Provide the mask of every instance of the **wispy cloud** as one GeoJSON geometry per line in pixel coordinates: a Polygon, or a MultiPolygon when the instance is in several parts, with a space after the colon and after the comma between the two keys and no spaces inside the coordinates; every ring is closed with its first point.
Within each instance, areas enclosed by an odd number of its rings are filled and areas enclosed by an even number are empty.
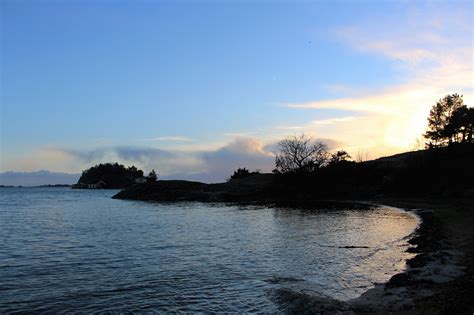
{"type": "MultiPolygon", "coordinates": [[[[357,118],[353,116],[348,116],[346,117],[338,117],[326,119],[321,119],[312,121],[309,123],[305,125],[280,125],[275,127],[275,129],[279,130],[288,131],[295,131],[293,132],[303,131],[307,129],[312,126],[325,125],[333,125],[335,124],[348,122],[353,120],[357,118]]],[[[297,104],[296,106],[302,106],[300,107],[295,107],[298,108],[314,108],[312,107],[302,107],[306,105],[301,105],[297,104]]],[[[313,102],[309,104],[313,105],[313,102]]]]}
{"type": "Polygon", "coordinates": [[[333,118],[320,120],[316,120],[311,122],[311,124],[316,125],[329,125],[333,124],[342,123],[354,120],[356,118],[352,116],[349,116],[347,117],[333,118]]]}
{"type": "Polygon", "coordinates": [[[178,142],[191,142],[195,140],[185,136],[161,136],[159,137],[154,137],[150,138],[142,139],[142,141],[159,141],[178,142]]]}
{"type": "Polygon", "coordinates": [[[469,9],[457,9],[457,2],[445,8],[445,4],[436,2],[426,5],[407,6],[404,14],[383,15],[334,29],[329,36],[355,55],[373,56],[386,63],[388,75],[396,74],[396,84],[373,88],[368,85],[364,86],[364,77],[358,78],[356,86],[343,82],[332,82],[322,87],[334,97],[319,98],[315,97],[311,102],[277,103],[276,110],[305,110],[308,114],[306,123],[271,126],[258,132],[232,132],[197,140],[183,135],[163,135],[140,140],[141,146],[111,146],[106,143],[96,144],[98,148],[88,150],[49,146],[42,147],[23,158],[11,158],[2,160],[2,168],[26,170],[49,169],[66,172],[79,172],[95,163],[114,161],[136,165],[146,170],[154,168],[164,177],[198,179],[213,181],[225,179],[234,168],[244,166],[251,169],[258,168],[269,170],[273,167],[273,153],[277,140],[289,134],[303,133],[318,139],[322,139],[335,149],[344,148],[354,155],[361,151],[370,152],[373,157],[406,150],[423,133],[430,107],[440,98],[449,93],[460,92],[468,105],[474,105],[474,68],[472,43],[473,33],[472,3],[469,9]],[[343,110],[343,116],[320,119],[315,118],[319,109],[343,110]]]}
{"type": "Polygon", "coordinates": [[[303,125],[279,125],[274,128],[278,130],[289,131],[298,131],[303,129],[306,127],[303,125]]]}
{"type": "Polygon", "coordinates": [[[255,135],[254,133],[248,132],[226,132],[228,133],[224,133],[223,136],[232,138],[241,137],[251,137],[255,135]]]}
{"type": "Polygon", "coordinates": [[[339,91],[349,96],[301,103],[286,104],[289,109],[333,109],[348,110],[363,113],[358,117],[352,117],[347,120],[330,119],[317,122],[310,122],[301,126],[290,126],[289,129],[314,132],[322,136],[330,136],[343,141],[348,148],[365,148],[379,155],[408,149],[415,139],[424,132],[430,107],[440,98],[446,94],[455,92],[463,94],[466,104],[473,104],[474,71],[472,49],[472,15],[456,10],[447,10],[443,12],[436,10],[428,10],[423,14],[421,9],[408,10],[403,20],[373,20],[356,25],[339,28],[334,31],[335,38],[345,44],[351,49],[366,54],[374,54],[393,62],[392,66],[398,68],[402,83],[375,90],[358,91],[356,87],[334,85],[334,92],[339,91]]]}

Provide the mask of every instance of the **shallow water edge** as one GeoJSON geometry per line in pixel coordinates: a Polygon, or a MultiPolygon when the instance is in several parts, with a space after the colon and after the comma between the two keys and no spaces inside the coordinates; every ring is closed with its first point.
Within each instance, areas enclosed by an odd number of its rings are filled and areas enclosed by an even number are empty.
{"type": "Polygon", "coordinates": [[[276,312],[286,310],[288,306],[278,297],[279,291],[303,292],[312,296],[323,294],[346,301],[360,295],[377,283],[384,282],[405,265],[403,250],[408,246],[406,237],[416,226],[416,221],[404,212],[393,208],[362,205],[328,206],[311,204],[301,210],[286,206],[213,204],[191,202],[177,203],[159,203],[110,199],[111,191],[76,191],[65,189],[25,189],[9,190],[0,196],[0,237],[4,240],[0,255],[4,264],[0,271],[0,311],[5,312],[25,311],[38,312],[55,312],[74,310],[79,312],[104,311],[114,312],[155,310],[175,312],[276,312]]]}

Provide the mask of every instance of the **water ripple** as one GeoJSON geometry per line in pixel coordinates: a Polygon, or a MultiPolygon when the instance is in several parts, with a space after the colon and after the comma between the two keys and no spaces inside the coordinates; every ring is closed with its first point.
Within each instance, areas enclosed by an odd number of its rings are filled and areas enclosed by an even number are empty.
{"type": "Polygon", "coordinates": [[[283,289],[291,289],[343,299],[353,298],[377,283],[385,281],[393,274],[404,268],[406,237],[417,225],[417,219],[411,215],[393,208],[381,207],[366,211],[354,211],[350,209],[303,211],[257,207],[210,205],[197,203],[161,204],[115,200],[110,198],[114,191],[80,191],[61,188],[0,189],[0,313],[18,312],[51,313],[70,311],[82,313],[101,312],[278,312],[282,307],[272,297],[272,291],[283,289]]]}

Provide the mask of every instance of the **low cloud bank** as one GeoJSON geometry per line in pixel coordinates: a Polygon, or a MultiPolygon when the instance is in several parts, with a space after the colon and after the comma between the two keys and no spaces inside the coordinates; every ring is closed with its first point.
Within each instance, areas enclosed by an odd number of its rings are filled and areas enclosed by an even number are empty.
{"type": "MultiPolygon", "coordinates": [[[[235,169],[243,166],[251,171],[271,172],[274,167],[274,153],[278,150],[276,141],[265,143],[258,139],[247,137],[237,137],[226,144],[214,150],[166,150],[153,147],[124,146],[108,147],[102,147],[90,150],[80,150],[48,146],[42,148],[32,155],[38,158],[21,160],[21,164],[25,170],[37,168],[46,169],[52,169],[64,173],[57,173],[45,171],[33,172],[12,172],[0,173],[0,184],[7,185],[22,185],[26,186],[48,184],[69,184],[77,182],[81,171],[99,163],[116,162],[127,166],[134,165],[146,173],[154,169],[161,179],[180,179],[207,182],[222,182],[229,178],[235,169]]],[[[339,149],[337,142],[330,139],[314,139],[325,142],[331,149],[339,149]]],[[[19,164],[16,159],[12,165],[19,164]]]]}
{"type": "Polygon", "coordinates": [[[266,150],[266,148],[261,141],[251,138],[238,138],[227,145],[215,151],[201,153],[200,157],[206,167],[207,172],[200,177],[207,182],[213,182],[222,181],[230,177],[233,171],[234,170],[240,167],[245,167],[252,171],[255,170],[260,170],[263,172],[270,172],[274,166],[274,157],[272,152],[266,150]]]}
{"type": "MultiPolygon", "coordinates": [[[[55,173],[44,171],[27,173],[17,172],[7,172],[2,174],[2,185],[32,185],[65,183],[67,184],[76,182],[80,175],[65,174],[69,172],[81,173],[81,171],[99,163],[116,162],[126,165],[134,165],[146,172],[155,169],[161,179],[182,179],[209,182],[220,182],[229,178],[233,171],[239,167],[245,167],[251,170],[259,169],[263,172],[270,172],[274,165],[274,155],[260,140],[240,137],[235,139],[223,146],[214,150],[167,150],[151,147],[126,146],[102,147],[90,150],[81,150],[49,146],[41,148],[34,153],[35,158],[12,161],[11,166],[20,165],[22,170],[47,169],[52,169],[66,173],[55,173]]],[[[4,166],[8,168],[11,165],[7,162],[4,166]]]]}

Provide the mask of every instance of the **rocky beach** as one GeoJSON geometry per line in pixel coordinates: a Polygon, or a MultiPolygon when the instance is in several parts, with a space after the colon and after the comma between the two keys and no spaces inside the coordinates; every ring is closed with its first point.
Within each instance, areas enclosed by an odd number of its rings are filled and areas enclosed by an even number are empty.
{"type": "Polygon", "coordinates": [[[473,295],[474,283],[472,241],[473,234],[458,230],[451,221],[461,224],[459,218],[453,217],[447,222],[442,219],[448,206],[460,212],[473,205],[470,201],[457,201],[453,204],[447,203],[429,210],[417,208],[421,206],[427,207],[431,204],[425,200],[398,201],[383,201],[392,205],[404,206],[406,210],[415,212],[421,219],[420,225],[410,238],[408,242],[413,246],[407,250],[417,255],[407,261],[406,271],[395,275],[386,283],[380,283],[357,298],[349,301],[339,301],[327,297],[311,295],[303,292],[297,293],[290,290],[281,290],[278,294],[279,301],[287,306],[289,313],[308,314],[327,314],[331,313],[344,314],[472,314],[474,297],[473,295]]]}

